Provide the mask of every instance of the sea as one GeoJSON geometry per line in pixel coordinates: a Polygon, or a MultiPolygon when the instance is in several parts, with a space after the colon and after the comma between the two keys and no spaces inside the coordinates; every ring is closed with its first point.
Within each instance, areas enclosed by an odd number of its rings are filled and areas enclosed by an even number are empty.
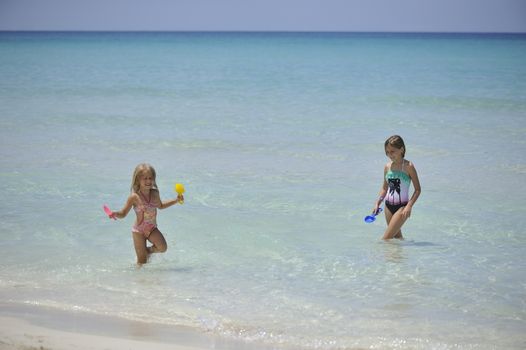
{"type": "Polygon", "coordinates": [[[177,32],[0,32],[0,250],[0,300],[7,305],[24,305],[173,326],[184,326],[225,339],[275,349],[526,349],[526,203],[523,184],[526,177],[526,34],[177,32]],[[185,184],[185,203],[158,211],[158,224],[168,243],[167,253],[153,255],[149,264],[137,268],[131,232],[135,213],[114,222],[102,211],[102,205],[121,210],[129,194],[133,169],[144,161],[155,167],[161,199],[174,199],[174,183],[185,184]],[[394,133],[404,137],[407,159],[414,163],[423,190],[402,230],[405,240],[381,240],[386,224],[382,213],[374,223],[365,223],[381,188],[386,157],[383,142],[394,133]]]}

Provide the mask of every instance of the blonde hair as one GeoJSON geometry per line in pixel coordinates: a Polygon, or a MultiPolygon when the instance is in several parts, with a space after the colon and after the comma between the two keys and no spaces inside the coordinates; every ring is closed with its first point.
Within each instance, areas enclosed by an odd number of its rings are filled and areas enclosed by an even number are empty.
{"type": "Polygon", "coordinates": [[[140,163],[142,164],[137,165],[135,169],[132,177],[131,190],[132,193],[138,193],[140,188],[140,178],[146,174],[146,173],[150,173],[152,175],[153,181],[152,189],[158,191],[158,189],[156,183],[156,173],[154,168],[149,164],[145,163],[140,163]]]}
{"type": "Polygon", "coordinates": [[[402,149],[403,147],[402,157],[405,157],[406,148],[403,140],[401,136],[398,135],[394,135],[390,137],[385,141],[384,148],[386,149],[388,145],[389,145],[397,149],[402,149]]]}

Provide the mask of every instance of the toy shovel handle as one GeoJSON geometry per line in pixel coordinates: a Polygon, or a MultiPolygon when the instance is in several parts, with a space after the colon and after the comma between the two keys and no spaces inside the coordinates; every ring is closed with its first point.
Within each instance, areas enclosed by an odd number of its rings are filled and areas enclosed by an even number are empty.
{"type": "Polygon", "coordinates": [[[376,220],[376,216],[380,213],[381,213],[383,209],[382,208],[378,208],[378,210],[374,213],[365,217],[364,220],[367,223],[371,223],[375,221],[376,220]]]}

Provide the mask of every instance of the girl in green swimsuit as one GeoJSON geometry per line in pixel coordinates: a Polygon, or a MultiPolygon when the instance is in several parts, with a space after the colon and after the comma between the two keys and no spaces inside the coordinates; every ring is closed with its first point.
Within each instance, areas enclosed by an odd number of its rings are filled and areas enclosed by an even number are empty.
{"type": "Polygon", "coordinates": [[[395,135],[388,138],[385,142],[385,152],[390,160],[384,167],[384,173],[383,184],[373,210],[376,214],[385,198],[387,228],[382,239],[386,240],[393,238],[403,239],[401,228],[405,221],[410,217],[412,208],[421,193],[421,188],[416,169],[412,163],[404,158],[406,149],[403,139],[399,135],[395,135]],[[412,181],[415,190],[409,199],[409,188],[412,181]]]}

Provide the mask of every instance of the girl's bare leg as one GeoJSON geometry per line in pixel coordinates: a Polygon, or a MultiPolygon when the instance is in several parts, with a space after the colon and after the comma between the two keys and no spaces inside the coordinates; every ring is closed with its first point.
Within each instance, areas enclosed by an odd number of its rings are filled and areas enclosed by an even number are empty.
{"type": "Polygon", "coordinates": [[[146,244],[146,239],[143,234],[133,232],[132,234],[134,243],[134,245],[137,257],[137,264],[140,265],[144,264],[147,262],[149,254],[148,251],[146,244]]]}
{"type": "Polygon", "coordinates": [[[403,208],[401,208],[393,215],[386,207],[385,214],[387,224],[387,228],[382,239],[386,240],[387,239],[397,238],[398,239],[403,239],[403,234],[402,236],[401,228],[407,219],[402,216],[402,212],[403,208]]]}
{"type": "Polygon", "coordinates": [[[149,241],[153,244],[152,246],[147,248],[149,254],[154,253],[162,253],[166,251],[167,249],[167,244],[165,239],[162,233],[156,228],[151,233],[148,238],[149,241]]]}

